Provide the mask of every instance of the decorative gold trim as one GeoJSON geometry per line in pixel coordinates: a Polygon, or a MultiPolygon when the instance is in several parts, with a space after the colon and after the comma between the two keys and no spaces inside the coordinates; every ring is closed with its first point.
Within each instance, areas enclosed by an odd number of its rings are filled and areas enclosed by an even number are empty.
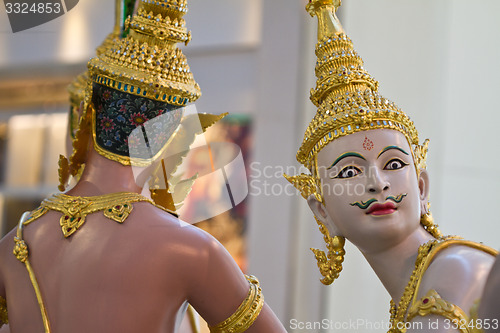
{"type": "Polygon", "coordinates": [[[442,247],[444,243],[451,240],[448,238],[444,238],[440,240],[434,239],[420,246],[418,250],[418,254],[415,263],[415,267],[397,307],[391,298],[390,304],[390,313],[391,315],[390,320],[392,329],[388,332],[401,332],[398,328],[398,323],[404,323],[407,311],[411,301],[414,300],[415,295],[418,295],[418,290],[422,277],[426,270],[427,265],[430,261],[429,257],[432,258],[442,247]]]}
{"type": "Polygon", "coordinates": [[[25,220],[26,221],[22,224],[27,225],[39,218],[49,211],[49,209],[45,208],[40,206],[30,213],[30,216],[25,220]]]}
{"type": "MultiPolygon", "coordinates": [[[[390,129],[398,131],[405,135],[410,145],[418,145],[418,134],[411,120],[398,109],[394,110],[395,106],[389,106],[385,109],[376,109],[373,105],[365,108],[371,108],[366,110],[354,104],[353,106],[343,113],[339,113],[336,117],[317,115],[310,124],[308,130],[310,133],[306,132],[304,140],[297,154],[297,160],[301,163],[305,165],[312,160],[315,155],[327,145],[334,140],[341,137],[358,132],[379,129],[390,129]],[[359,116],[361,110],[365,112],[366,116],[359,116]]],[[[355,95],[349,97],[355,98],[355,95]]]]}
{"type": "Polygon", "coordinates": [[[427,232],[431,234],[434,238],[439,239],[443,237],[442,232],[438,229],[438,225],[434,223],[434,220],[432,214],[429,209],[430,204],[428,202],[428,211],[427,213],[422,215],[420,219],[421,224],[427,232]]]}
{"type": "Polygon", "coordinates": [[[28,258],[29,254],[27,245],[23,239],[23,226],[30,216],[30,212],[25,212],[22,216],[18,224],[16,236],[14,238],[15,246],[13,252],[16,257],[20,262],[24,263],[27,270],[33,287],[35,292],[38,304],[40,309],[45,333],[50,333],[51,331],[46,308],[44,304],[40,289],[34,272],[28,258]]]}
{"type": "Polygon", "coordinates": [[[255,276],[245,276],[250,283],[250,288],[247,296],[238,308],[234,314],[224,321],[216,325],[209,327],[211,333],[238,333],[243,332],[249,328],[257,318],[264,304],[264,299],[261,288],[260,288],[258,279],[255,276]]]}
{"type": "Polygon", "coordinates": [[[442,316],[454,322],[459,323],[458,328],[462,333],[470,333],[471,331],[467,327],[462,327],[461,323],[469,323],[469,319],[466,313],[459,307],[443,299],[435,290],[431,289],[427,293],[426,295],[411,306],[408,312],[407,321],[411,320],[417,316],[424,316],[432,314],[442,316]]]}
{"type": "MultiPolygon", "coordinates": [[[[498,251],[490,247],[483,244],[465,240],[460,237],[456,236],[448,236],[445,238],[434,247],[425,260],[424,264],[422,268],[422,274],[426,271],[434,258],[440,251],[445,249],[453,245],[461,245],[468,246],[473,248],[484,252],[493,256],[498,256],[498,251]]],[[[419,290],[422,278],[419,278],[418,284],[416,286],[415,291],[415,295],[418,295],[419,290]]],[[[413,299],[412,307],[416,300],[417,299],[413,299]]]]}
{"type": "Polygon", "coordinates": [[[95,74],[92,78],[93,81],[109,88],[142,97],[159,101],[178,106],[185,106],[189,103],[190,97],[185,97],[183,92],[173,90],[169,93],[163,93],[159,94],[154,91],[151,92],[152,88],[145,88],[144,85],[138,85],[134,80],[125,78],[114,79],[102,74],[95,74]]]}
{"type": "Polygon", "coordinates": [[[144,201],[154,204],[152,200],[136,193],[128,192],[119,192],[96,196],[89,197],[71,196],[64,194],[57,194],[44,200],[41,204],[41,209],[54,210],[62,213],[60,223],[64,237],[68,237],[75,233],[84,223],[87,215],[99,211],[103,211],[104,216],[119,223],[123,223],[129,215],[133,208],[132,203],[144,201]]]}
{"type": "Polygon", "coordinates": [[[323,202],[323,199],[318,190],[318,186],[316,180],[312,175],[304,174],[294,176],[290,176],[286,174],[283,175],[295,188],[299,190],[303,198],[307,200],[310,195],[314,195],[319,202],[323,202]]]}
{"type": "Polygon", "coordinates": [[[464,240],[456,236],[447,236],[437,240],[432,240],[427,243],[420,246],[419,248],[414,270],[408,284],[400,301],[397,310],[393,301],[391,299],[391,316],[390,321],[393,329],[388,332],[401,332],[397,328],[397,324],[400,322],[405,322],[406,312],[408,308],[414,308],[417,301],[416,296],[418,295],[423,275],[427,270],[433,259],[440,251],[453,245],[465,245],[485,252],[494,256],[498,255],[498,251],[482,244],[464,240]]]}
{"type": "Polygon", "coordinates": [[[426,163],[427,155],[428,151],[429,139],[425,139],[423,143],[421,145],[417,145],[414,150],[414,156],[415,164],[418,174],[421,170],[425,170],[426,168],[426,163]]]}
{"type": "Polygon", "coordinates": [[[187,44],[191,38],[191,34],[187,31],[183,17],[187,11],[187,1],[167,0],[144,0],[140,2],[136,14],[126,20],[124,28],[129,30],[129,34],[121,40],[113,40],[113,46],[89,61],[88,66],[91,79],[100,84],[120,91],[147,98],[182,106],[199,98],[201,94],[199,86],[195,81],[186,59],[181,49],[177,48],[176,44],[180,42],[187,44]]]}
{"type": "Polygon", "coordinates": [[[78,127],[75,134],[75,138],[73,139],[72,144],[73,148],[71,156],[69,158],[69,167],[71,176],[76,176],[81,169],[82,171],[82,167],[85,163],[88,151],[90,136],[92,132],[91,126],[92,122],[89,118],[92,114],[92,110],[89,114],[89,97],[88,97],[91,93],[91,85],[89,84],[87,88],[86,97],[84,101],[83,110],[81,117],[80,116],[78,127]]]}
{"type": "Polygon", "coordinates": [[[324,251],[318,249],[310,248],[314,254],[317,261],[317,265],[323,277],[325,277],[320,281],[325,285],[330,285],[334,280],[338,278],[342,270],[342,264],[344,260],[345,252],[344,246],[345,244],[345,238],[341,236],[337,236],[331,237],[328,230],[323,223],[322,223],[316,218],[320,231],[323,235],[328,251],[327,256],[324,251]]]}

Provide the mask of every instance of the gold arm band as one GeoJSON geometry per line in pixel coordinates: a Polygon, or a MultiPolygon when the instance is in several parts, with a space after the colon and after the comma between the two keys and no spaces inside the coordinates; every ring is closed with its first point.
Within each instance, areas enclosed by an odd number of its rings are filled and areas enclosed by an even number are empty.
{"type": "Polygon", "coordinates": [[[238,333],[246,331],[253,323],[257,318],[264,304],[264,299],[257,277],[245,275],[250,284],[250,288],[247,297],[241,304],[233,315],[224,321],[216,325],[209,327],[211,333],[238,333]]]}
{"type": "Polygon", "coordinates": [[[6,299],[1,296],[0,297],[0,327],[4,325],[4,324],[8,324],[8,317],[7,304],[6,299]]]}

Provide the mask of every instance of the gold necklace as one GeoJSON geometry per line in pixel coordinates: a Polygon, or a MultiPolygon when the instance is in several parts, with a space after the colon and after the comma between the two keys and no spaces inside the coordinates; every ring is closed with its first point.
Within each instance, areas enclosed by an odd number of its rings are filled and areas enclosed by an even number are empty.
{"type": "Polygon", "coordinates": [[[84,224],[86,216],[97,211],[103,211],[104,216],[119,223],[123,223],[132,211],[133,207],[132,203],[144,201],[154,204],[152,200],[139,194],[130,192],[119,192],[96,196],[84,197],[62,194],[57,194],[42,201],[40,207],[33,211],[29,219],[23,224],[27,225],[50,210],[54,210],[62,213],[60,223],[64,237],[69,237],[79,229],[84,224]]]}
{"type": "Polygon", "coordinates": [[[407,332],[403,325],[397,325],[404,322],[405,315],[411,300],[414,296],[416,286],[423,273],[422,271],[426,261],[425,260],[430,253],[432,248],[439,240],[435,239],[419,246],[418,253],[415,263],[415,267],[410,278],[409,282],[405,288],[403,295],[399,301],[397,309],[393,300],[390,301],[390,319],[391,327],[388,333],[407,332]]]}

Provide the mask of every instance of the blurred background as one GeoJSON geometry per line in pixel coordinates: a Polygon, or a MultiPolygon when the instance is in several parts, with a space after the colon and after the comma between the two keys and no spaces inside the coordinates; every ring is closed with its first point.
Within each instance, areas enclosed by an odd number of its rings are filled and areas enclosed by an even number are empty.
{"type": "MultiPolygon", "coordinates": [[[[304,11],[306,0],[190,0],[186,26],[192,31],[193,40],[184,50],[203,95],[195,104],[199,112],[219,113],[228,112],[233,116],[210,134],[214,140],[228,140],[242,145],[250,190],[248,198],[225,216],[220,216],[203,227],[217,235],[237,259],[242,269],[259,277],[267,301],[290,332],[322,332],[347,331],[339,327],[353,321],[370,325],[355,331],[386,332],[389,316],[389,297],[359,252],[348,243],[343,273],[331,287],[323,286],[310,247],[323,248],[322,239],[306,203],[281,175],[301,172],[294,156],[315,109],[308,99],[309,90],[316,84],[313,69],[315,62],[316,21],[304,11]],[[295,329],[293,323],[317,322],[328,318],[328,329],[295,329]]],[[[398,104],[416,123],[421,139],[431,138],[428,161],[431,178],[431,203],[435,220],[445,234],[455,234],[499,248],[500,217],[497,211],[500,198],[500,151],[497,144],[499,140],[500,114],[498,106],[500,42],[498,38],[500,2],[493,0],[419,0],[345,0],[338,14],[356,49],[365,61],[365,67],[380,83],[380,93],[398,104]]],[[[114,0],[80,0],[77,6],[60,18],[23,32],[12,34],[4,8],[0,4],[0,212],[2,233],[6,233],[17,221],[22,211],[35,208],[44,197],[57,191],[57,162],[59,153],[63,153],[69,103],[65,86],[84,69],[95,49],[112,29],[114,21],[114,0]]]]}

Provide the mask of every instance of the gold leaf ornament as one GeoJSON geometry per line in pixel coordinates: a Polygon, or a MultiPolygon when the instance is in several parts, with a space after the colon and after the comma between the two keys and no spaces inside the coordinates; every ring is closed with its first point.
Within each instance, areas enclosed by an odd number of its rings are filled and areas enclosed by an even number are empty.
{"type": "Polygon", "coordinates": [[[119,223],[123,223],[127,217],[128,217],[131,212],[133,207],[131,204],[125,203],[124,204],[120,204],[109,207],[104,210],[104,216],[115,221],[119,223]]]}
{"type": "Polygon", "coordinates": [[[310,195],[314,195],[319,202],[323,202],[322,196],[318,190],[318,184],[315,178],[311,175],[305,174],[304,173],[294,176],[290,176],[286,174],[283,175],[295,188],[299,190],[303,198],[307,200],[310,195]]]}

